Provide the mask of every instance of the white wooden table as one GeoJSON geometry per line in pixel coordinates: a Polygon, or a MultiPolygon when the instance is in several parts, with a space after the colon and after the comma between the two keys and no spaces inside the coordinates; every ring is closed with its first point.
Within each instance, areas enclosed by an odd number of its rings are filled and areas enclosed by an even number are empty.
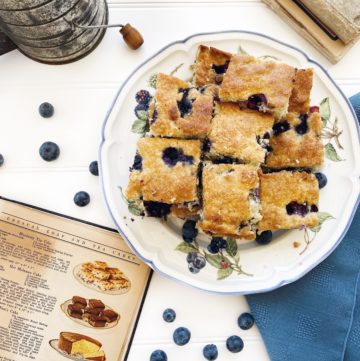
{"type": "MultiPolygon", "coordinates": [[[[303,49],[312,57],[323,64],[348,96],[360,91],[360,42],[338,65],[332,65],[294,31],[257,0],[240,1],[230,0],[169,1],[161,0],[153,1],[109,0],[110,23],[129,22],[144,34],[145,44],[137,51],[131,51],[124,45],[116,29],[109,30],[99,47],[85,59],[69,65],[55,66],[42,65],[28,59],[16,51],[0,57],[0,152],[4,155],[6,164],[0,170],[0,195],[108,226],[113,226],[101,198],[98,179],[88,172],[88,164],[97,158],[100,130],[107,110],[118,87],[133,68],[166,44],[199,32],[240,29],[251,30],[267,34],[303,49]],[[48,140],[56,142],[61,148],[61,157],[53,163],[43,162],[38,155],[39,145],[48,140]],[[57,113],[50,119],[42,119],[37,112],[37,107],[44,100],[54,104],[57,113]],[[89,191],[92,201],[86,208],[79,208],[73,202],[73,195],[80,190],[89,191]]],[[[167,352],[169,360],[203,360],[202,347],[207,343],[216,343],[219,348],[219,360],[248,360],[265,361],[269,359],[257,328],[241,332],[236,323],[237,316],[248,308],[244,297],[215,295],[202,292],[154,275],[130,355],[129,361],[148,360],[152,349],[161,348],[167,352]],[[161,320],[162,311],[169,306],[177,311],[176,326],[185,325],[192,331],[191,344],[180,348],[172,343],[173,324],[167,324],[161,320]],[[233,334],[238,334],[245,340],[245,348],[241,354],[229,354],[224,345],[225,338],[233,334]]]]}

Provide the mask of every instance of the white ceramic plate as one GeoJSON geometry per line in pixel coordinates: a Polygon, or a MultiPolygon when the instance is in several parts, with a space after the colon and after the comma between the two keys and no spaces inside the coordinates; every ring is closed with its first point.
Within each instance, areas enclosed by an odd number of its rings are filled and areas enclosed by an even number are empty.
{"type": "MultiPolygon", "coordinates": [[[[167,276],[205,290],[226,293],[248,294],[271,290],[299,279],[329,255],[337,246],[347,231],[359,201],[360,150],[359,145],[359,131],[355,115],[347,99],[322,66],[310,59],[301,50],[261,34],[242,31],[225,32],[194,35],[182,41],[175,42],[162,49],[133,72],[121,87],[111,107],[104,124],[99,155],[101,179],[104,197],[111,215],[119,231],[134,251],[155,270],[167,276]],[[328,178],[328,185],[321,190],[320,203],[320,212],[331,214],[317,233],[307,230],[294,230],[277,234],[268,246],[260,246],[253,242],[238,242],[238,250],[231,249],[232,257],[226,254],[225,264],[220,256],[208,257],[207,265],[197,274],[190,273],[186,261],[186,254],[175,249],[182,242],[181,231],[182,222],[170,218],[167,222],[158,219],[137,217],[129,213],[127,205],[122,198],[120,188],[126,187],[139,136],[131,132],[131,127],[134,120],[135,94],[140,89],[149,88],[148,79],[156,72],[170,73],[179,63],[185,63],[175,75],[185,80],[191,77],[189,67],[193,62],[199,44],[211,45],[230,52],[236,52],[239,45],[249,53],[257,56],[270,55],[299,68],[313,67],[315,72],[311,103],[316,106],[326,97],[330,98],[331,115],[328,125],[331,129],[337,117],[337,127],[342,131],[339,140],[345,149],[339,149],[334,138],[330,140],[329,155],[334,157],[333,148],[344,161],[334,161],[326,159],[323,171],[328,178]],[[240,269],[253,276],[238,274],[240,269]],[[305,244],[313,239],[310,245],[305,244]]],[[[200,253],[205,251],[208,241],[206,237],[201,236],[199,242],[200,253]]]]}

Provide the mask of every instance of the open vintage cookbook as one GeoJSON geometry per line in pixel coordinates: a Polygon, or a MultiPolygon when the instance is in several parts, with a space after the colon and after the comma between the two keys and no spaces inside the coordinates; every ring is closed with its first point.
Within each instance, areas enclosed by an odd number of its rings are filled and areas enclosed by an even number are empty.
{"type": "Polygon", "coordinates": [[[151,275],[151,269],[136,257],[119,235],[114,231],[11,201],[0,197],[0,361],[63,361],[67,359],[103,361],[121,361],[126,359],[128,351],[145,296],[151,275]]]}

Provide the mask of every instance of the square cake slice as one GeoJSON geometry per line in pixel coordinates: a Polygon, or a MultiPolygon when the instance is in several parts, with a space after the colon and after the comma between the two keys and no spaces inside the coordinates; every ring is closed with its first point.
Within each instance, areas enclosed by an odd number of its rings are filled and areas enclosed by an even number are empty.
{"type": "Polygon", "coordinates": [[[288,113],[284,119],[274,124],[273,129],[273,135],[270,139],[270,147],[271,151],[267,154],[265,165],[266,167],[279,169],[286,168],[299,168],[318,169],[323,165],[324,157],[324,146],[320,138],[323,125],[320,114],[317,112],[300,114],[294,113],[288,113]]]}
{"type": "Polygon", "coordinates": [[[262,213],[262,218],[259,223],[259,231],[286,229],[292,229],[304,226],[309,227],[315,227],[318,223],[318,218],[316,212],[318,211],[319,191],[318,181],[314,175],[310,173],[302,172],[281,171],[273,173],[260,174],[260,198],[262,213]]]}
{"type": "Polygon", "coordinates": [[[312,67],[307,69],[298,69],[296,72],[292,92],[289,101],[289,105],[288,110],[289,112],[306,113],[309,111],[310,103],[310,95],[312,87],[313,81],[313,71],[312,67]]]}
{"type": "Polygon", "coordinates": [[[273,115],[248,109],[240,109],[239,105],[235,103],[216,103],[215,111],[215,115],[213,119],[207,141],[204,144],[204,149],[207,157],[214,160],[231,159],[235,162],[259,164],[263,162],[267,151],[269,139],[274,121],[273,115]]]}
{"type": "Polygon", "coordinates": [[[169,214],[173,205],[185,207],[191,209],[198,206],[198,169],[200,161],[201,149],[201,142],[198,140],[189,140],[157,138],[141,138],[138,142],[138,149],[132,169],[131,167],[130,180],[127,188],[126,195],[127,199],[138,209],[142,210],[146,215],[158,217],[165,216],[169,214]]]}
{"type": "Polygon", "coordinates": [[[150,129],[150,135],[162,137],[191,138],[204,138],[209,130],[212,117],[213,105],[213,96],[207,92],[202,93],[187,82],[171,76],[160,73],[157,75],[156,90],[154,100],[149,109],[150,129]]]}
{"type": "Polygon", "coordinates": [[[221,84],[223,77],[227,70],[232,54],[223,51],[212,47],[208,47],[200,44],[197,54],[194,66],[194,74],[193,81],[196,87],[202,87],[208,84],[221,84]]]}
{"type": "Polygon", "coordinates": [[[198,225],[204,232],[214,236],[229,236],[240,239],[246,239],[251,240],[255,239],[256,233],[255,226],[261,217],[259,207],[258,196],[257,198],[259,184],[258,171],[257,167],[250,165],[216,164],[207,163],[204,167],[202,175],[203,197],[203,213],[198,225]]]}
{"type": "Polygon", "coordinates": [[[287,112],[289,100],[292,91],[295,74],[295,68],[284,63],[277,62],[270,60],[263,60],[247,55],[239,55],[232,57],[227,71],[224,76],[223,81],[220,87],[219,94],[221,101],[240,102],[246,103],[248,108],[265,112],[273,112],[277,119],[287,112]]]}

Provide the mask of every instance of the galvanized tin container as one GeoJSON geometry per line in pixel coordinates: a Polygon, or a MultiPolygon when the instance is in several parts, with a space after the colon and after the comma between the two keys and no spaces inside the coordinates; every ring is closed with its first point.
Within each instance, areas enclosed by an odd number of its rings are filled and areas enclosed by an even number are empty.
{"type": "Polygon", "coordinates": [[[0,28],[18,47],[21,52],[35,60],[46,63],[54,64],[67,63],[77,60],[92,51],[101,40],[106,30],[102,28],[96,28],[84,29],[76,27],[75,25],[89,26],[106,25],[108,21],[108,11],[106,0],[0,0],[0,28]]]}

